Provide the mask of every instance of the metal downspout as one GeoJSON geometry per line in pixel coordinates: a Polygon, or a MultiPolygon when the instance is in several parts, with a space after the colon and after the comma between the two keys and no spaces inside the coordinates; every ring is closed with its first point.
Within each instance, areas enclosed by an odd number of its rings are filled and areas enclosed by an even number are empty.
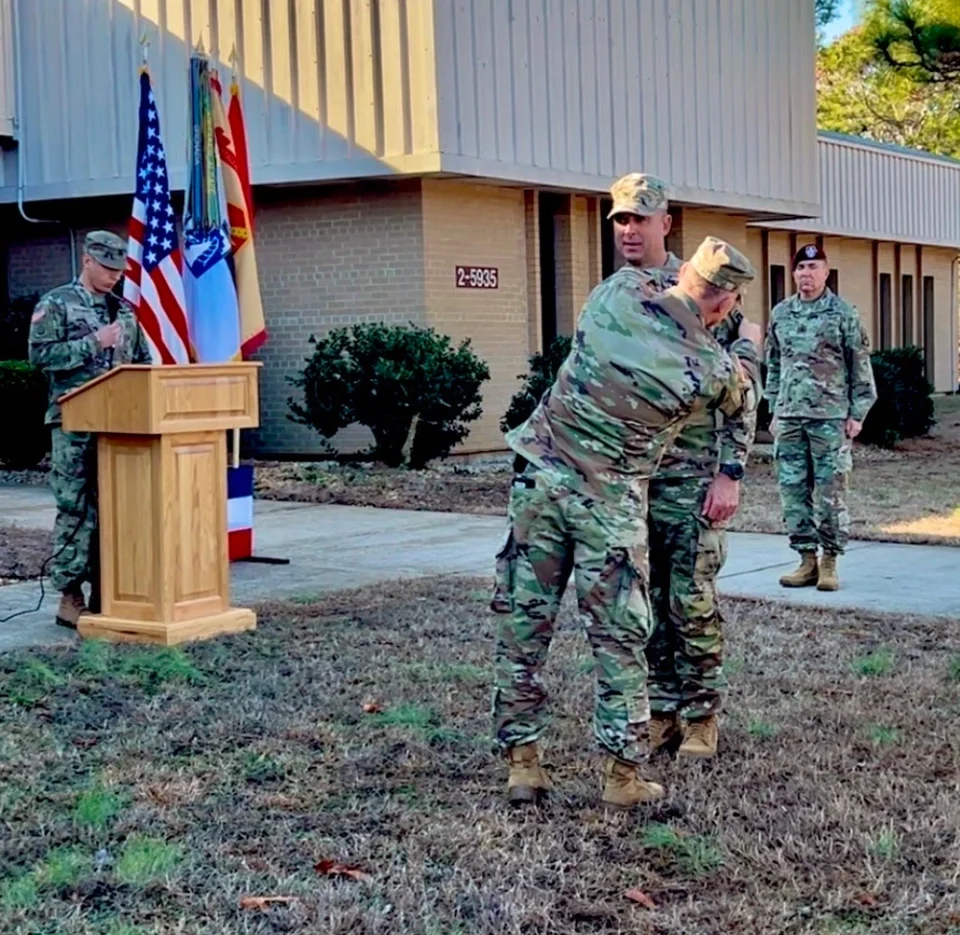
{"type": "Polygon", "coordinates": [[[14,119],[17,138],[18,191],[17,202],[20,215],[26,222],[41,224],[57,224],[65,227],[69,236],[72,279],[76,279],[78,272],[75,231],[69,226],[60,221],[32,217],[27,214],[24,207],[25,185],[25,134],[23,130],[23,120],[24,108],[23,97],[22,52],[19,0],[11,0],[14,24],[16,111],[14,119]]]}

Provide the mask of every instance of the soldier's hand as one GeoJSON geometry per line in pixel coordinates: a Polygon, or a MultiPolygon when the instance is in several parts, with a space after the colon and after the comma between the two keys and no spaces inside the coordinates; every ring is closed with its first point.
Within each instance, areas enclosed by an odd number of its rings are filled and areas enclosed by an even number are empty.
{"type": "Polygon", "coordinates": [[[773,417],[769,424],[769,431],[771,435],[775,437],[777,433],[778,425],[777,418],[773,417]]]}
{"type": "Polygon", "coordinates": [[[846,434],[851,440],[856,438],[862,430],[862,423],[853,419],[847,419],[845,429],[846,427],[846,434]]]}
{"type": "Polygon", "coordinates": [[[738,336],[751,341],[759,347],[762,347],[763,337],[763,332],[760,326],[752,322],[745,318],[742,318],[738,331],[738,336]]]}
{"type": "Polygon", "coordinates": [[[717,474],[708,490],[703,509],[703,514],[713,522],[724,522],[728,520],[736,513],[739,506],[740,492],[740,482],[732,479],[724,474],[717,474]]]}
{"type": "Polygon", "coordinates": [[[121,324],[117,321],[99,328],[94,334],[101,348],[105,349],[115,347],[122,335],[123,331],[121,324]]]}

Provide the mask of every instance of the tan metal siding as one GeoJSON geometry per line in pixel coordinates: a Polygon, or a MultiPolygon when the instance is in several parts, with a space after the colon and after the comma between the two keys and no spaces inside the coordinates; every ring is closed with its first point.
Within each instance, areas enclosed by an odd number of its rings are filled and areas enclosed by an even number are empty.
{"type": "Polygon", "coordinates": [[[435,0],[442,164],[445,170],[538,184],[603,191],[615,175],[640,168],[670,179],[679,200],[731,208],[805,214],[818,208],[814,82],[814,11],[810,0],[435,0]]]}
{"type": "MultiPolygon", "coordinates": [[[[438,155],[432,0],[0,0],[0,14],[12,1],[20,4],[24,61],[24,109],[27,199],[132,192],[135,155],[140,35],[150,38],[149,60],[174,187],[183,186],[188,112],[188,65],[190,49],[198,43],[219,62],[225,85],[229,85],[231,51],[239,56],[254,183],[279,183],[438,170],[438,155]]],[[[0,66],[0,118],[3,113],[5,83],[0,66]]],[[[0,198],[10,200],[16,194],[7,186],[0,198]]]]}
{"type": "Polygon", "coordinates": [[[12,0],[0,0],[0,136],[15,137],[16,91],[14,80],[14,29],[12,0]]]}
{"type": "Polygon", "coordinates": [[[954,206],[960,202],[960,163],[918,153],[821,133],[819,144],[822,217],[788,222],[769,222],[762,225],[809,232],[937,246],[960,248],[960,218],[954,206]]]}

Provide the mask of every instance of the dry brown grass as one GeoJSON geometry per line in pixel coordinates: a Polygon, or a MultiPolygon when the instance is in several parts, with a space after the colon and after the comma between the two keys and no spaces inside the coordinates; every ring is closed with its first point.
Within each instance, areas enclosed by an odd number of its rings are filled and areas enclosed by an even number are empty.
{"type": "MultiPolygon", "coordinates": [[[[847,500],[851,515],[853,537],[862,539],[952,545],[960,545],[960,396],[938,397],[936,404],[938,423],[929,437],[906,441],[891,451],[862,446],[854,447],[855,461],[847,500]]],[[[779,495],[769,446],[758,446],[744,485],[743,504],[731,528],[742,531],[779,533],[784,531],[780,518],[779,495]]]]}
{"type": "Polygon", "coordinates": [[[175,650],[112,649],[97,643],[46,652],[19,652],[0,661],[0,930],[11,935],[284,932],[510,935],[637,932],[670,935],[862,933],[944,935],[960,933],[960,739],[960,634],[954,622],[787,609],[766,603],[729,602],[726,607],[731,690],[718,760],[703,765],[656,761],[649,770],[669,789],[665,804],[629,815],[608,815],[598,807],[598,762],[588,729],[592,690],[585,642],[567,605],[546,674],[555,702],[547,757],[557,793],[542,812],[510,812],[503,802],[504,769],[488,752],[490,656],[494,619],[486,610],[488,581],[435,580],[399,584],[266,607],[258,632],[175,650]],[[361,867],[369,880],[321,876],[313,868],[323,858],[361,867]],[[291,897],[260,909],[239,909],[244,896],[291,897]],[[623,894],[636,887],[651,897],[654,909],[631,903],[623,894]]]}

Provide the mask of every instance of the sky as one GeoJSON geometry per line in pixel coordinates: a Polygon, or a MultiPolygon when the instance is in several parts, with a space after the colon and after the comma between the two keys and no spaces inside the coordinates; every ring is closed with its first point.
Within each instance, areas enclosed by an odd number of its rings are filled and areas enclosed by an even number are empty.
{"type": "Polygon", "coordinates": [[[841,0],[839,17],[825,27],[824,32],[825,41],[829,43],[838,36],[845,32],[857,22],[858,16],[858,4],[857,0],[841,0]]]}

